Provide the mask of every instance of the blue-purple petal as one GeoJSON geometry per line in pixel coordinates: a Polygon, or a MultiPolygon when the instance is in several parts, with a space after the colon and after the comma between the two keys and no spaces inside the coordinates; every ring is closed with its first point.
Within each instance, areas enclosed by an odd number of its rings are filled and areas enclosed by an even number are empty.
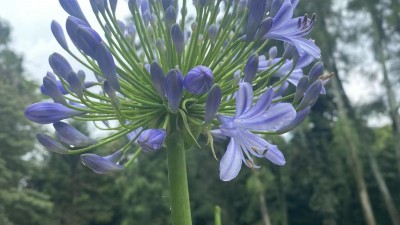
{"type": "Polygon", "coordinates": [[[96,141],[83,134],[75,128],[68,124],[63,122],[57,122],[53,124],[53,126],[57,132],[55,133],[57,137],[60,141],[61,142],[69,146],[78,147],[85,147],[93,144],[97,142],[96,141]]]}
{"type": "Polygon", "coordinates": [[[67,44],[63,29],[62,28],[60,24],[56,21],[54,19],[51,24],[51,30],[58,43],[59,43],[62,48],[67,50],[68,48],[68,44],[67,44]]]}
{"type": "Polygon", "coordinates": [[[36,137],[39,143],[48,151],[57,153],[62,154],[66,154],[68,153],[68,149],[60,143],[58,142],[48,135],[46,134],[40,133],[36,135],[36,137]]]}
{"type": "Polygon", "coordinates": [[[210,90],[213,84],[214,80],[213,74],[210,68],[209,68],[205,66],[196,66],[188,72],[184,79],[184,88],[190,93],[198,95],[203,94],[210,90]]]}
{"type": "Polygon", "coordinates": [[[65,11],[70,15],[78,18],[88,23],[88,22],[83,13],[81,9],[77,0],[59,0],[60,4],[65,11]]]}
{"type": "Polygon", "coordinates": [[[31,105],[26,108],[24,113],[26,118],[34,122],[41,124],[45,124],[54,123],[59,121],[65,119],[85,114],[85,112],[75,110],[58,103],[40,102],[39,103],[35,103],[31,105]]]}
{"type": "Polygon", "coordinates": [[[81,156],[81,160],[83,164],[91,169],[95,172],[99,174],[107,174],[120,171],[124,169],[124,166],[116,163],[104,157],[94,154],[82,154],[81,156]]]}
{"type": "Polygon", "coordinates": [[[166,77],[165,86],[166,98],[167,96],[169,106],[170,108],[173,112],[177,112],[180,102],[182,98],[183,84],[183,78],[181,73],[179,70],[173,69],[168,72],[166,77]]]}
{"type": "Polygon", "coordinates": [[[235,178],[238,174],[241,168],[243,159],[243,155],[241,150],[240,147],[235,142],[233,138],[231,138],[230,142],[227,148],[227,150],[223,156],[220,162],[219,171],[220,169],[220,179],[223,181],[229,181],[235,178]]]}
{"type": "Polygon", "coordinates": [[[250,109],[251,105],[252,107],[253,93],[252,86],[248,83],[246,82],[244,82],[239,84],[239,89],[237,93],[236,100],[236,117],[238,117],[245,112],[250,109]]]}
{"type": "Polygon", "coordinates": [[[207,124],[211,122],[216,115],[221,102],[222,96],[221,89],[218,85],[214,85],[211,89],[207,97],[205,107],[205,116],[204,123],[207,124]]]}
{"type": "Polygon", "coordinates": [[[269,144],[268,149],[265,156],[268,160],[277,165],[283,166],[286,162],[283,153],[278,149],[276,145],[269,144]]]}
{"type": "Polygon", "coordinates": [[[250,118],[239,118],[235,119],[234,124],[239,127],[246,129],[262,131],[275,131],[288,122],[294,119],[296,115],[296,111],[290,103],[279,103],[269,108],[266,112],[265,112],[256,117],[250,118]]]}

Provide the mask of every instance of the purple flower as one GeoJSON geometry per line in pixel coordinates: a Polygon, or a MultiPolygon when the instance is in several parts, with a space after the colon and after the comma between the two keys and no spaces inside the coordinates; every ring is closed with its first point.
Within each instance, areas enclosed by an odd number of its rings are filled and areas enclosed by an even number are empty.
{"type": "Polygon", "coordinates": [[[54,53],[49,56],[49,63],[55,74],[61,77],[66,80],[68,80],[67,79],[69,75],[73,70],[71,66],[68,62],[61,54],[57,53],[54,53]]]}
{"type": "Polygon", "coordinates": [[[168,27],[170,27],[174,24],[176,23],[176,18],[177,16],[176,11],[174,7],[175,6],[169,6],[166,10],[165,15],[165,19],[168,25],[168,27]]]}
{"type": "Polygon", "coordinates": [[[66,154],[68,153],[68,149],[60,143],[58,142],[48,135],[46,134],[40,133],[35,136],[40,144],[45,147],[45,149],[51,152],[53,152],[61,154],[66,154]]]}
{"type": "Polygon", "coordinates": [[[315,22],[315,18],[314,16],[310,19],[306,17],[293,18],[293,13],[298,1],[285,0],[279,7],[279,1],[273,1],[271,9],[271,15],[273,19],[272,25],[268,31],[263,37],[265,39],[274,39],[279,40],[290,43],[295,46],[299,54],[302,55],[306,53],[309,54],[315,58],[320,58],[321,53],[319,48],[315,44],[313,41],[304,37],[305,36],[310,33],[315,22]],[[278,7],[280,9],[275,13],[275,12],[278,7]]]}
{"type": "Polygon", "coordinates": [[[60,4],[62,7],[68,14],[88,23],[88,22],[83,13],[81,9],[77,0],[59,0],[60,4]]]}
{"type": "Polygon", "coordinates": [[[60,90],[54,77],[50,75],[46,75],[43,79],[43,89],[46,90],[47,94],[47,95],[51,97],[55,103],[59,103],[64,105],[68,104],[67,103],[63,95],[60,90]]]}
{"type": "Polygon", "coordinates": [[[67,50],[68,48],[68,46],[65,37],[64,32],[61,26],[57,21],[53,20],[51,24],[51,29],[53,34],[57,41],[61,46],[63,49],[67,50]]]}
{"type": "Polygon", "coordinates": [[[247,22],[246,31],[246,39],[247,41],[251,41],[255,35],[260,24],[261,23],[266,12],[267,6],[267,1],[265,0],[251,0],[249,4],[249,10],[247,22]]]}
{"type": "Polygon", "coordinates": [[[110,7],[113,13],[117,12],[116,11],[117,5],[117,0],[109,0],[110,7]]]}
{"type": "Polygon", "coordinates": [[[277,133],[282,134],[292,130],[302,123],[305,119],[309,113],[310,111],[310,106],[308,106],[296,113],[296,117],[291,121],[288,123],[284,125],[279,129],[278,128],[277,133]]]}
{"type": "MultiPolygon", "coordinates": [[[[302,69],[310,64],[314,61],[314,58],[307,54],[305,54],[301,56],[300,57],[296,64],[294,69],[290,75],[286,80],[295,85],[296,87],[300,79],[304,74],[302,69]]],[[[282,66],[279,67],[279,69],[272,75],[275,77],[283,78],[287,76],[290,71],[292,70],[293,64],[293,60],[285,60],[282,66]]],[[[277,63],[282,60],[282,58],[266,59],[263,57],[259,57],[259,66],[258,71],[261,72],[268,69],[269,68],[277,63]]]]}
{"type": "Polygon", "coordinates": [[[138,138],[137,141],[143,152],[153,152],[159,150],[162,146],[164,142],[166,135],[166,131],[163,129],[147,129],[142,132],[138,138]]]}
{"type": "Polygon", "coordinates": [[[124,151],[120,150],[110,155],[104,157],[94,154],[82,154],[81,156],[81,160],[83,164],[91,169],[95,172],[99,174],[107,174],[120,171],[124,169],[124,166],[119,164],[118,162],[123,155],[123,152],[124,151]]]}
{"type": "Polygon", "coordinates": [[[184,49],[184,46],[185,42],[183,33],[181,28],[178,24],[174,24],[171,29],[171,37],[174,44],[174,46],[179,56],[181,55],[184,49]]]}
{"type": "Polygon", "coordinates": [[[248,167],[257,168],[250,155],[260,158],[265,158],[278,165],[283,165],[285,162],[283,155],[276,146],[269,143],[258,135],[252,133],[251,131],[268,131],[272,132],[277,130],[295,118],[296,113],[292,105],[288,103],[277,103],[271,106],[273,95],[273,89],[268,89],[253,106],[253,90],[249,83],[244,82],[239,84],[239,90],[236,97],[236,112],[235,116],[230,117],[219,115],[218,118],[221,123],[219,131],[224,136],[230,137],[230,142],[225,153],[220,162],[220,179],[224,181],[229,181],[236,177],[240,170],[243,161],[248,167]]]}
{"type": "Polygon", "coordinates": [[[70,86],[71,91],[75,93],[79,98],[82,98],[83,96],[83,85],[81,81],[75,72],[71,72],[67,80],[70,86]]]}
{"type": "Polygon", "coordinates": [[[164,73],[161,67],[157,62],[153,62],[150,67],[150,73],[152,80],[154,86],[157,92],[160,96],[162,98],[166,97],[165,96],[165,78],[164,73]]]}
{"type": "Polygon", "coordinates": [[[75,46],[89,56],[96,59],[96,55],[98,47],[102,42],[102,40],[98,33],[94,30],[85,22],[77,18],[70,16],[67,20],[66,25],[66,29],[69,36],[75,46]]]}
{"type": "Polygon", "coordinates": [[[184,79],[184,88],[190,93],[198,95],[203,94],[210,90],[214,80],[213,75],[211,69],[205,66],[196,66],[188,72],[184,79]]]}
{"type": "Polygon", "coordinates": [[[55,133],[57,138],[64,144],[69,146],[78,147],[85,147],[94,144],[96,141],[83,134],[75,128],[68,124],[63,122],[57,122],[53,124],[53,126],[56,131],[55,133]]]}
{"type": "Polygon", "coordinates": [[[182,98],[183,84],[183,78],[181,73],[179,70],[173,69],[168,72],[166,77],[165,84],[165,90],[166,96],[168,100],[168,104],[172,112],[177,112],[179,107],[180,102],[182,98]]]}
{"type": "Polygon", "coordinates": [[[114,90],[119,91],[120,91],[120,86],[116,72],[115,62],[111,53],[107,46],[103,43],[102,43],[97,46],[96,53],[96,57],[94,57],[96,60],[103,74],[106,79],[110,84],[114,90]]]}
{"type": "Polygon", "coordinates": [[[54,123],[59,121],[65,119],[85,114],[85,112],[75,110],[58,103],[40,102],[39,103],[35,103],[27,107],[24,113],[26,118],[34,122],[41,124],[45,124],[54,123]]]}
{"type": "Polygon", "coordinates": [[[244,82],[247,82],[251,84],[257,72],[259,65],[259,59],[258,54],[254,53],[256,54],[251,55],[248,60],[245,66],[244,71],[244,82]]]}
{"type": "Polygon", "coordinates": [[[213,86],[208,94],[206,101],[205,108],[205,116],[204,123],[206,124],[210,123],[217,113],[219,107],[221,102],[222,96],[221,89],[217,84],[213,86]]]}
{"type": "Polygon", "coordinates": [[[310,85],[304,93],[304,97],[303,98],[299,104],[296,109],[300,110],[305,108],[305,107],[314,105],[317,100],[322,89],[323,85],[321,80],[318,80],[316,81],[310,85]]]}

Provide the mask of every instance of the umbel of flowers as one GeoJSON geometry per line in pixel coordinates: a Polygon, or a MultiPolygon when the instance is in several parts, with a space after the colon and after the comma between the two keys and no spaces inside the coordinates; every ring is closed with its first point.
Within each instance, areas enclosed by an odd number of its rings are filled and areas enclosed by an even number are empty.
{"type": "Polygon", "coordinates": [[[29,120],[41,124],[54,124],[55,135],[37,134],[37,140],[49,151],[64,154],[81,154],[82,163],[97,173],[110,173],[122,170],[134,161],[141,152],[148,153],[167,149],[172,219],[173,224],[191,224],[185,160],[185,149],[198,144],[197,140],[200,135],[205,135],[214,154],[213,140],[227,140],[227,147],[220,160],[220,180],[227,181],[235,179],[244,163],[249,168],[258,168],[253,157],[266,159],[277,165],[285,165],[285,159],[278,147],[267,141],[268,137],[285,133],[299,125],[306,117],[320,94],[325,94],[324,85],[330,77],[323,74],[323,65],[318,62],[313,64],[320,56],[320,51],[313,41],[307,37],[315,22],[315,16],[293,17],[298,0],[196,0],[192,2],[171,0],[129,0],[128,6],[132,14],[132,20],[125,23],[116,18],[117,0],[89,0],[97,21],[88,21],[76,0],[60,0],[60,5],[69,14],[64,27],[54,20],[50,25],[55,38],[66,52],[81,64],[82,68],[72,68],[68,61],[59,53],[54,53],[48,58],[51,69],[42,80],[41,92],[53,100],[31,104],[26,108],[25,115],[29,120]],[[65,121],[72,118],[83,121],[90,121],[100,129],[109,131],[108,136],[100,140],[95,140],[83,134],[65,121]],[[126,145],[107,157],[94,154],[91,150],[121,138],[128,137],[126,145]],[[96,80],[86,80],[85,72],[81,69],[95,74],[96,80]],[[269,40],[282,41],[284,48],[278,48],[271,44],[269,40]],[[188,4],[194,5],[193,12],[188,12],[188,4]],[[308,66],[312,69],[305,75],[303,69],[308,66]],[[94,23],[100,24],[100,30],[94,30],[94,23]]]}

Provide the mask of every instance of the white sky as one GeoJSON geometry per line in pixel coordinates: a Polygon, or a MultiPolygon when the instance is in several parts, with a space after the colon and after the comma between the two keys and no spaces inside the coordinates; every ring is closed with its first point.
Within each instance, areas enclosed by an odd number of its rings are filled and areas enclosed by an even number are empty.
{"type": "MultiPolygon", "coordinates": [[[[40,82],[42,78],[50,68],[48,64],[48,56],[54,52],[58,52],[64,55],[70,62],[75,70],[82,69],[82,67],[68,56],[53,37],[50,28],[50,24],[53,19],[64,25],[67,15],[60,6],[58,0],[0,0],[0,17],[6,20],[11,24],[12,30],[12,48],[24,56],[24,65],[28,78],[40,82]]],[[[360,103],[365,101],[368,97],[376,94],[376,90],[380,90],[378,81],[371,83],[366,82],[366,78],[359,74],[352,74],[345,85],[347,93],[354,103],[360,103]]],[[[89,21],[95,21],[90,5],[89,0],[78,0],[85,15],[89,21]]],[[[126,1],[120,0],[118,4],[117,14],[122,21],[129,13],[126,1]]]]}

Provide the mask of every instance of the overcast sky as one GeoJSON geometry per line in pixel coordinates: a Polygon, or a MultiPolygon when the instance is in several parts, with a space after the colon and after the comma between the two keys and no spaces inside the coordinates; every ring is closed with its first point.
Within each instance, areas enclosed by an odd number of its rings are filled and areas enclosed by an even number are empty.
{"type": "MultiPolygon", "coordinates": [[[[54,52],[59,52],[68,58],[70,62],[75,70],[82,69],[75,61],[67,57],[62,48],[61,48],[53,37],[50,28],[50,24],[53,19],[64,25],[67,15],[62,9],[58,0],[0,0],[0,17],[8,21],[12,28],[12,48],[24,56],[24,66],[28,77],[39,82],[50,68],[48,64],[48,56],[54,52]]],[[[368,95],[372,94],[370,90],[377,90],[379,84],[376,82],[372,84],[365,82],[365,78],[359,75],[353,75],[345,86],[348,94],[354,102],[362,102],[368,95]]],[[[93,21],[96,19],[91,15],[93,14],[88,0],[78,0],[89,21],[93,21]]],[[[120,0],[118,6],[117,13],[120,19],[126,18],[129,13],[126,1],[120,0]]]]}

